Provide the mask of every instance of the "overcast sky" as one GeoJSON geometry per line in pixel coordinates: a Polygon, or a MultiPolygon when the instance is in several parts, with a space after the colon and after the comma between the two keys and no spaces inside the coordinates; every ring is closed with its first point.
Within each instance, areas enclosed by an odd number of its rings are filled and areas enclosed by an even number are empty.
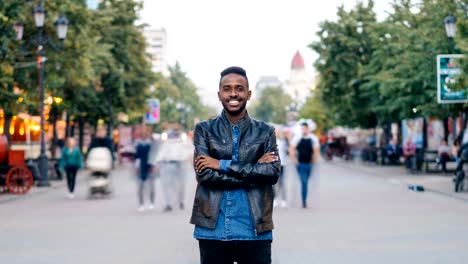
{"type": "MultiPolygon", "coordinates": [[[[311,71],[313,62],[317,57],[311,49],[306,46],[317,39],[315,34],[321,21],[336,18],[337,7],[343,4],[348,8],[355,6],[356,0],[327,0],[323,1],[301,0],[185,0],[144,0],[144,9],[141,14],[142,21],[154,27],[165,27],[168,37],[168,61],[172,65],[179,60],[182,68],[202,91],[213,95],[212,99],[205,99],[205,103],[216,104],[216,94],[219,77],[219,73],[228,66],[236,65],[246,68],[252,88],[261,75],[276,75],[283,81],[288,78],[292,57],[298,49],[303,56],[307,67],[311,71]]],[[[377,13],[382,17],[388,7],[389,0],[375,0],[377,13]]]]}

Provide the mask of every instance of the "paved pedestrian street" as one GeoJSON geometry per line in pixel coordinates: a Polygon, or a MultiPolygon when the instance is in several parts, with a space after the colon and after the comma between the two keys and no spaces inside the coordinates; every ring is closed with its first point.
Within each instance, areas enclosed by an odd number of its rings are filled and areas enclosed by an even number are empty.
{"type": "MultiPolygon", "coordinates": [[[[452,190],[417,192],[408,190],[407,184],[412,180],[434,184],[439,182],[448,185],[450,177],[420,175],[408,176],[398,174],[401,168],[392,169],[335,161],[328,163],[321,163],[317,169],[310,188],[310,207],[306,210],[299,208],[299,191],[296,176],[289,170],[287,174],[289,208],[275,208],[274,213],[275,226],[273,248],[273,264],[347,263],[468,263],[468,200],[465,193],[455,197],[448,194],[452,190]]],[[[87,200],[86,171],[80,174],[75,198],[71,200],[66,197],[66,189],[63,182],[54,183],[54,188],[35,190],[24,196],[11,198],[8,194],[0,195],[0,263],[62,264],[99,263],[168,263],[187,264],[198,263],[198,246],[192,235],[193,226],[189,224],[190,212],[195,185],[195,179],[187,168],[186,203],[185,210],[176,209],[171,212],[163,212],[164,200],[159,180],[157,180],[157,205],[154,211],[137,212],[136,183],[130,170],[123,165],[113,173],[114,195],[108,199],[87,200]]]]}

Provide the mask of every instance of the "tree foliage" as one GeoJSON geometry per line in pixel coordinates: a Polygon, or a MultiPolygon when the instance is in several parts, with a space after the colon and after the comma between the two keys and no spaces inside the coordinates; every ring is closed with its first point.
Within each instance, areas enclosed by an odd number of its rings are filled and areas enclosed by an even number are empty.
{"type": "MultiPolygon", "coordinates": [[[[138,25],[138,15],[143,2],[135,0],[102,0],[96,10],[88,9],[85,0],[62,0],[60,1],[44,1],[46,11],[46,22],[43,32],[47,35],[50,44],[44,45],[46,60],[44,70],[44,87],[46,95],[63,98],[63,104],[54,106],[54,111],[66,111],[71,115],[71,119],[79,119],[95,125],[100,118],[111,122],[109,117],[111,106],[114,115],[120,112],[128,113],[131,123],[140,123],[145,110],[145,100],[154,97],[161,99],[162,122],[179,122],[184,119],[188,128],[192,128],[195,117],[202,119],[212,115],[212,110],[202,104],[196,87],[183,71],[178,63],[170,69],[170,77],[152,73],[149,56],[146,52],[146,42],[142,33],[145,25],[138,25]],[[69,21],[67,38],[62,44],[55,36],[54,20],[60,15],[65,15],[69,21]],[[184,105],[184,109],[177,109],[178,103],[184,105]],[[149,88],[153,85],[157,89],[153,91],[149,88]]],[[[23,111],[37,116],[39,109],[38,70],[36,66],[37,54],[37,41],[38,30],[35,26],[31,13],[37,2],[25,0],[4,0],[0,6],[0,92],[0,108],[11,114],[23,111]],[[23,41],[16,40],[13,25],[20,20],[24,21],[25,27],[23,41]],[[15,86],[20,93],[14,94],[15,86]],[[20,95],[24,101],[18,103],[20,95]]],[[[115,124],[116,118],[112,118],[115,124]]]]}
{"type": "Polygon", "coordinates": [[[458,105],[442,105],[437,103],[437,88],[436,55],[454,52],[462,52],[466,54],[467,49],[466,16],[463,1],[451,0],[424,0],[420,1],[402,0],[395,0],[392,5],[393,9],[385,20],[380,22],[376,20],[373,1],[369,0],[366,4],[361,2],[348,12],[342,6],[338,10],[338,21],[322,21],[318,34],[319,40],[309,46],[320,55],[315,65],[320,74],[320,81],[318,85],[324,105],[331,114],[333,121],[341,125],[365,127],[373,127],[380,124],[418,116],[434,116],[442,118],[452,115],[462,107],[458,105]],[[456,39],[457,47],[446,37],[443,21],[448,14],[453,14],[458,17],[459,34],[456,39]]]}
{"type": "Polygon", "coordinates": [[[333,119],[331,115],[331,112],[326,109],[324,105],[323,95],[318,91],[312,96],[308,97],[304,105],[300,110],[299,117],[305,119],[312,119],[317,125],[317,129],[320,131],[324,131],[333,127],[333,119]]]}
{"type": "Polygon", "coordinates": [[[201,120],[211,117],[215,114],[214,110],[204,105],[203,104],[200,97],[197,92],[198,89],[182,69],[178,61],[173,67],[169,67],[170,76],[166,77],[161,74],[157,74],[155,85],[154,83],[155,91],[153,97],[158,98],[161,103],[161,122],[168,123],[181,123],[187,129],[193,129],[194,125],[194,120],[197,118],[201,120]]]}
{"type": "Polygon", "coordinates": [[[255,118],[262,121],[271,123],[280,124],[286,124],[286,107],[291,104],[292,100],[289,95],[285,93],[282,87],[267,87],[260,93],[259,97],[252,107],[251,115],[255,118]]]}

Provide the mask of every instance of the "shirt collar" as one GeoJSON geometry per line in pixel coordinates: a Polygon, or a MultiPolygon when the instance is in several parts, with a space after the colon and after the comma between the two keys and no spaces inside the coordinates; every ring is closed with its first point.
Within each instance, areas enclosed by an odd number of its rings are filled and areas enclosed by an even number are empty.
{"type": "Polygon", "coordinates": [[[246,112],[244,116],[239,120],[237,124],[232,124],[229,120],[224,110],[222,110],[221,117],[221,118],[225,124],[230,125],[230,127],[237,126],[242,130],[244,130],[249,125],[250,121],[250,117],[247,111],[246,112]]]}

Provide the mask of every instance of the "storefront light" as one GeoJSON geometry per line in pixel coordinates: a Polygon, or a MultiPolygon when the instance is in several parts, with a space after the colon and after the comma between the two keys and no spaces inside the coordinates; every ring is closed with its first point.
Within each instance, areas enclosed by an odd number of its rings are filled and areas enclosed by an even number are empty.
{"type": "Polygon", "coordinates": [[[19,133],[22,137],[25,133],[25,124],[24,123],[25,122],[21,123],[19,130],[19,133]]]}
{"type": "Polygon", "coordinates": [[[48,96],[47,100],[47,104],[51,105],[52,104],[54,100],[53,100],[52,96],[48,96]]]}
{"type": "Polygon", "coordinates": [[[61,104],[63,101],[63,99],[59,97],[54,97],[53,99],[56,104],[61,104]]]}

